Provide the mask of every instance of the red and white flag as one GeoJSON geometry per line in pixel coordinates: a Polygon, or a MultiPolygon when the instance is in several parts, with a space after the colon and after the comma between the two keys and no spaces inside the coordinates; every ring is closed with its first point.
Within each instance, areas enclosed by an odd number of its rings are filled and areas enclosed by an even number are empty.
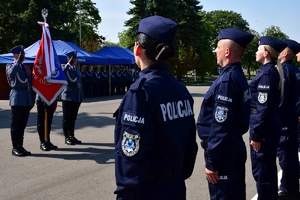
{"type": "Polygon", "coordinates": [[[37,22],[42,26],[43,30],[42,37],[40,41],[40,45],[34,62],[32,83],[32,87],[35,92],[40,95],[43,101],[49,105],[51,105],[62,91],[67,83],[66,79],[54,47],[51,37],[48,24],[44,22],[37,22]]]}

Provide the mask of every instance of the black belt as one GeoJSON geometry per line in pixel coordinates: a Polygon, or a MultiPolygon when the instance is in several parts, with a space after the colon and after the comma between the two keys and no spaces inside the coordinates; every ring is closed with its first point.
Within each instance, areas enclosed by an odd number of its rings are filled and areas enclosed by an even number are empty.
{"type": "Polygon", "coordinates": [[[31,89],[29,86],[28,88],[22,87],[11,87],[12,90],[24,90],[31,91],[31,89]]]}
{"type": "Polygon", "coordinates": [[[201,146],[204,150],[208,148],[208,139],[203,139],[205,140],[201,140],[201,143],[200,141],[201,146]]]}
{"type": "Polygon", "coordinates": [[[157,173],[153,171],[150,173],[150,177],[149,180],[152,181],[159,179],[165,179],[170,178],[175,176],[176,174],[181,173],[182,168],[181,164],[179,167],[169,168],[171,169],[166,169],[159,173],[157,173]],[[158,174],[162,175],[162,177],[157,177],[158,174]]]}
{"type": "Polygon", "coordinates": [[[256,108],[252,108],[251,106],[251,114],[257,114],[257,109],[256,108]]]}

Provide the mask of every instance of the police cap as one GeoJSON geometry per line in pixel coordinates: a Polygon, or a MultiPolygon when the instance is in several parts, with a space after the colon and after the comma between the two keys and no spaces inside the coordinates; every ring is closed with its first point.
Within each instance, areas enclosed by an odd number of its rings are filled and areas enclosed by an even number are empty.
{"type": "Polygon", "coordinates": [[[67,57],[71,57],[76,58],[77,56],[77,51],[74,51],[66,53],[67,57]]]}
{"type": "Polygon", "coordinates": [[[236,28],[225,28],[227,29],[222,29],[219,31],[218,40],[225,39],[229,39],[235,42],[240,45],[240,46],[244,48],[251,42],[254,37],[254,35],[247,32],[243,30],[236,28]]]}
{"type": "Polygon", "coordinates": [[[298,54],[300,51],[300,44],[297,42],[293,40],[289,39],[283,39],[282,41],[286,43],[287,44],[287,48],[288,47],[296,54],[298,54]]]}
{"type": "Polygon", "coordinates": [[[24,52],[24,48],[26,48],[22,45],[19,45],[14,47],[9,51],[14,54],[19,54],[20,52],[24,52]]]}
{"type": "Polygon", "coordinates": [[[259,41],[259,45],[268,45],[275,49],[278,53],[279,53],[284,50],[287,46],[287,44],[281,40],[270,36],[262,36],[264,37],[260,37],[259,41]]]}
{"type": "Polygon", "coordinates": [[[149,36],[159,42],[163,42],[172,43],[175,37],[177,28],[177,23],[167,18],[165,18],[161,16],[151,16],[146,18],[145,18],[140,21],[137,33],[143,33],[149,36]]]}

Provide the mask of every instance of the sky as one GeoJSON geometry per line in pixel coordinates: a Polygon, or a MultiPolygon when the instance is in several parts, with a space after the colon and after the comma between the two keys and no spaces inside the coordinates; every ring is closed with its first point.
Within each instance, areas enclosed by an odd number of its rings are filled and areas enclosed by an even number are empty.
{"type": "MultiPolygon", "coordinates": [[[[289,38],[295,40],[300,43],[300,0],[225,0],[200,0],[200,5],[202,5],[204,11],[223,10],[233,11],[240,14],[249,24],[249,27],[261,34],[265,29],[271,26],[278,26],[282,32],[289,36],[289,38]]],[[[100,13],[102,20],[98,27],[99,29],[99,34],[103,35],[110,42],[117,43],[119,42],[118,33],[128,28],[124,26],[124,22],[132,17],[126,13],[133,5],[127,0],[92,0],[96,5],[100,13]]]]}

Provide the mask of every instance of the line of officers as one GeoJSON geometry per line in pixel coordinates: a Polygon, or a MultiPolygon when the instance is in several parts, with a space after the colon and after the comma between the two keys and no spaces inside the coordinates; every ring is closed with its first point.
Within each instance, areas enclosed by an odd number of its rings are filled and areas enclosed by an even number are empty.
{"type": "Polygon", "coordinates": [[[112,70],[109,74],[108,70],[108,66],[98,67],[93,67],[88,65],[86,66],[81,66],[80,68],[82,83],[83,94],[85,98],[103,96],[125,94],[129,90],[130,86],[139,76],[139,70],[134,69],[134,66],[124,66],[120,65],[112,68],[112,70]],[[109,88],[109,79],[111,84],[109,88]]]}

